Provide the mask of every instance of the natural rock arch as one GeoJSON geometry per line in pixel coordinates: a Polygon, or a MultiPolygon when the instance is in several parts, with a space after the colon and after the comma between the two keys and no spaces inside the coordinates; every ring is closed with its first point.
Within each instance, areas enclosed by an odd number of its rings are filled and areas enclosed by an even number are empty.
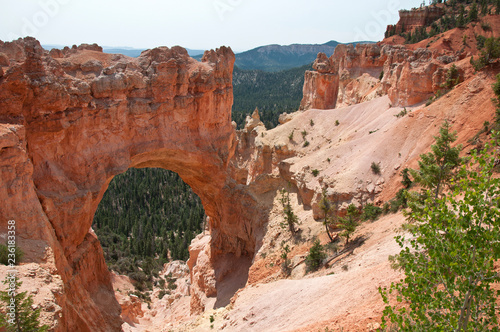
{"type": "MultiPolygon", "coordinates": [[[[255,250],[257,225],[261,219],[252,207],[257,204],[244,186],[236,183],[231,177],[230,162],[236,147],[235,131],[231,123],[233,53],[228,47],[206,52],[201,62],[191,59],[181,47],[149,49],[136,59],[118,55],[104,54],[97,45],[86,45],[47,52],[32,37],[10,43],[0,43],[0,152],[0,174],[5,181],[0,188],[0,196],[4,199],[6,208],[0,212],[1,233],[8,219],[16,220],[20,239],[42,239],[53,249],[56,266],[66,288],[57,300],[63,311],[58,330],[63,331],[103,331],[120,329],[119,307],[114,297],[108,272],[99,243],[90,228],[94,213],[112,177],[131,167],[159,167],[177,172],[200,197],[210,221],[212,239],[207,252],[212,264],[221,253],[252,257],[255,250]]],[[[200,286],[193,298],[199,309],[204,289],[200,286]]],[[[206,284],[207,280],[194,281],[194,286],[206,284]]]]}

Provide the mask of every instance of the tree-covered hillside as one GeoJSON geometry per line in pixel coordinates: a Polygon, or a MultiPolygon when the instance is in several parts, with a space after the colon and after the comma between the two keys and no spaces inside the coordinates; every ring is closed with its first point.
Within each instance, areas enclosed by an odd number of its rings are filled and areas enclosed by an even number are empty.
{"type": "Polygon", "coordinates": [[[246,116],[251,114],[257,106],[261,119],[268,129],[277,127],[279,114],[286,112],[293,112],[299,109],[302,93],[305,71],[312,68],[311,64],[304,66],[283,71],[277,72],[266,72],[258,70],[242,70],[237,67],[234,68],[233,77],[233,84],[234,102],[232,110],[232,119],[238,124],[238,128],[243,128],[246,116]]]}
{"type": "Polygon", "coordinates": [[[94,216],[93,227],[97,234],[103,248],[108,266],[119,273],[128,275],[139,281],[150,281],[151,275],[170,259],[178,259],[185,260],[189,257],[188,248],[191,241],[202,229],[204,210],[199,198],[191,189],[176,173],[161,169],[131,169],[115,177],[111,182],[94,216]],[[142,268],[143,274],[138,267],[142,268]]]}
{"type": "Polygon", "coordinates": [[[316,59],[318,53],[322,52],[328,55],[333,54],[335,48],[339,43],[334,40],[324,44],[295,44],[283,46],[284,45],[268,45],[255,48],[241,53],[237,53],[235,65],[239,68],[246,70],[261,70],[269,72],[273,72],[286,70],[302,66],[312,62],[316,59]]]}
{"type": "MultiPolygon", "coordinates": [[[[482,17],[493,14],[500,15],[500,1],[494,0],[441,0],[430,0],[430,7],[440,5],[443,9],[443,15],[434,21],[430,22],[426,26],[410,31],[406,31],[400,34],[408,44],[413,44],[455,28],[463,28],[468,24],[472,22],[480,22],[484,31],[492,30],[488,23],[482,21],[482,17]]],[[[389,26],[385,34],[386,38],[396,35],[395,26],[389,26]]]]}

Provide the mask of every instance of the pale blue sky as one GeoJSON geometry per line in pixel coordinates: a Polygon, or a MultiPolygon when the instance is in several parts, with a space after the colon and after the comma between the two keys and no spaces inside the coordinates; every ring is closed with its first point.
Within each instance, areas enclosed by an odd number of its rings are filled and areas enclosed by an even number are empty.
{"type": "Polygon", "coordinates": [[[397,23],[399,9],[409,9],[420,5],[423,0],[361,0],[357,1],[339,0],[135,0],[0,0],[0,40],[7,41],[28,35],[34,36],[44,44],[70,45],[84,43],[97,43],[103,46],[127,46],[139,48],[180,45],[192,49],[208,49],[226,45],[237,51],[241,51],[268,44],[323,43],[332,40],[343,42],[382,39],[387,24],[397,23]]]}

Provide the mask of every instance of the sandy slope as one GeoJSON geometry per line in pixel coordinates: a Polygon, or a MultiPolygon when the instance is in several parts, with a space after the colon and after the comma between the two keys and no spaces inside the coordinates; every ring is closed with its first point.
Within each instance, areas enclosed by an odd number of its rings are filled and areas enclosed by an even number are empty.
{"type": "Polygon", "coordinates": [[[354,250],[353,254],[333,264],[330,268],[320,271],[301,280],[285,280],[248,287],[240,292],[234,304],[234,309],[227,313],[221,331],[306,331],[326,326],[338,328],[343,327],[353,331],[364,331],[369,324],[378,321],[383,304],[377,290],[379,286],[386,286],[392,281],[398,278],[399,274],[390,268],[387,257],[398,252],[399,248],[393,237],[395,231],[404,220],[401,214],[386,216],[376,222],[363,224],[356,233],[365,235],[367,239],[363,245],[354,250]]]}

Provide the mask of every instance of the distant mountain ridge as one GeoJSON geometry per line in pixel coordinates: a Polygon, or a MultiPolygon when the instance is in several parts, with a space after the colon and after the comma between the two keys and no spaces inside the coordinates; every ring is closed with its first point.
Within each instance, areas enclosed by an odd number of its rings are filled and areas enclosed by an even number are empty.
{"type": "MultiPolygon", "coordinates": [[[[235,65],[241,69],[248,70],[261,70],[271,72],[280,71],[303,66],[312,63],[316,58],[318,53],[322,52],[330,56],[334,51],[339,42],[333,40],[323,44],[303,44],[279,45],[275,44],[258,47],[241,53],[236,54],[236,58],[235,65]]],[[[358,43],[373,43],[371,42],[355,42],[358,43]]]]}

